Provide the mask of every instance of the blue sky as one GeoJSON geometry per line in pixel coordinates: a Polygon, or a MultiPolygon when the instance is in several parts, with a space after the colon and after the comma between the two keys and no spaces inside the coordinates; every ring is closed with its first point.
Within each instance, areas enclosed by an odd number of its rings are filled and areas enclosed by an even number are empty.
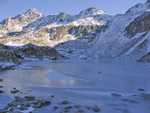
{"type": "Polygon", "coordinates": [[[25,12],[29,9],[31,8],[35,8],[39,10],[39,11],[45,15],[56,14],[57,14],[61,11],[63,11],[70,14],[78,14],[80,11],[90,7],[95,7],[102,10],[106,11],[108,14],[113,15],[120,13],[124,13],[127,9],[138,3],[143,3],[147,1],[145,0],[0,0],[0,20],[1,20],[8,17],[12,16],[12,17],[25,12]]]}

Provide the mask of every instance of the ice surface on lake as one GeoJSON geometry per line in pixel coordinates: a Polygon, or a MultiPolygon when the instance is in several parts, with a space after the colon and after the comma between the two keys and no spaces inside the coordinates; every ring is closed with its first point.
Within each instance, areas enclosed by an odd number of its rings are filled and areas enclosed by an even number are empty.
{"type": "Polygon", "coordinates": [[[0,75],[5,81],[4,83],[6,88],[6,92],[8,96],[11,96],[10,91],[12,89],[15,87],[21,91],[29,89],[41,96],[52,94],[61,95],[68,97],[73,100],[77,103],[86,104],[97,104],[102,106],[102,113],[129,113],[124,111],[129,111],[132,113],[150,113],[150,109],[149,108],[150,102],[144,99],[140,96],[142,92],[137,89],[141,88],[145,90],[144,94],[145,93],[150,93],[150,64],[145,63],[131,62],[108,61],[88,60],[90,61],[84,60],[67,60],[65,61],[58,61],[54,62],[48,61],[40,61],[24,62],[24,65],[18,67],[14,70],[9,70],[2,73],[0,75]],[[138,96],[132,96],[134,95],[140,95],[138,96]]]}

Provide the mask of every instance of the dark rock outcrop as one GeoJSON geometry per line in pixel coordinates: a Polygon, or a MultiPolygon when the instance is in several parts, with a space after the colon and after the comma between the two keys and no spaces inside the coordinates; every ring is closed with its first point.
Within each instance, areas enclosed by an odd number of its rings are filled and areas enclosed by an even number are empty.
{"type": "MultiPolygon", "coordinates": [[[[36,58],[41,59],[46,58],[50,59],[55,58],[55,59],[63,57],[63,56],[58,53],[55,49],[47,46],[37,46],[32,44],[28,44],[23,46],[17,47],[12,46],[12,47],[4,45],[1,44],[0,47],[0,62],[5,62],[3,63],[8,62],[13,63],[17,65],[21,63],[21,62],[25,57],[30,58],[36,58]]],[[[4,66],[0,65],[0,71],[4,71],[5,70],[10,69],[15,65],[11,66],[4,66]]]]}
{"type": "Polygon", "coordinates": [[[129,36],[130,38],[134,36],[138,33],[146,32],[150,30],[150,21],[149,16],[150,18],[150,12],[145,12],[145,13],[134,19],[134,21],[132,22],[126,27],[125,32],[126,36],[129,36]]]}
{"type": "Polygon", "coordinates": [[[19,47],[15,50],[20,52],[18,53],[21,53],[23,56],[28,57],[42,58],[47,57],[47,58],[54,57],[58,57],[61,55],[59,54],[58,54],[56,50],[53,48],[46,46],[38,46],[31,44],[27,44],[29,45],[26,45],[20,48],[21,47],[19,47]]]}
{"type": "Polygon", "coordinates": [[[150,62],[150,52],[148,53],[138,60],[140,62],[150,62]]]}

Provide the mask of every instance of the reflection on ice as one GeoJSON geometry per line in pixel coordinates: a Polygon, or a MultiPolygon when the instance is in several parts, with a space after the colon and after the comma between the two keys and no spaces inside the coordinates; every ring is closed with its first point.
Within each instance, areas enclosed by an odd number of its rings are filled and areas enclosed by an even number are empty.
{"type": "Polygon", "coordinates": [[[92,82],[88,82],[85,80],[81,80],[77,78],[65,75],[66,74],[62,74],[57,71],[53,70],[55,66],[49,67],[43,68],[45,67],[35,66],[30,66],[30,68],[29,69],[29,65],[24,65],[20,68],[21,67],[14,69],[16,70],[9,70],[3,73],[3,76],[2,76],[5,81],[4,82],[4,86],[5,86],[7,90],[6,91],[9,95],[10,93],[10,91],[14,88],[16,88],[20,90],[24,89],[26,87],[43,87],[60,88],[74,88],[85,87],[89,87],[93,85],[92,82]]]}
{"type": "Polygon", "coordinates": [[[149,79],[150,81],[150,75],[149,77],[150,69],[149,71],[150,66],[147,64],[141,64],[136,62],[128,63],[121,62],[117,63],[113,62],[99,62],[77,61],[67,61],[54,63],[46,61],[35,61],[31,62],[25,62],[23,66],[19,67],[14,70],[10,70],[3,73],[2,72],[2,76],[5,80],[4,84],[5,83],[9,90],[15,87],[19,89],[21,89],[25,87],[40,87],[71,88],[86,88],[90,87],[97,88],[104,92],[110,92],[114,91],[126,93],[127,92],[134,92],[138,89],[140,88],[144,88],[148,91],[150,91],[150,84],[149,79]],[[97,72],[101,71],[101,73],[97,72]]]}

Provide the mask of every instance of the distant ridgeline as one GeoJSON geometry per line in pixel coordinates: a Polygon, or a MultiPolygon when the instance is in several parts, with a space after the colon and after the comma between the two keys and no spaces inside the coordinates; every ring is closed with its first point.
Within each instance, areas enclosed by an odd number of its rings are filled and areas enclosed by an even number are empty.
{"type": "Polygon", "coordinates": [[[97,9],[93,7],[83,10],[79,14],[75,15],[71,15],[64,13],[66,12],[61,12],[57,15],[51,15],[45,16],[36,9],[30,9],[25,13],[19,15],[15,17],[10,17],[0,22],[0,42],[4,47],[1,46],[0,53],[7,48],[14,54],[19,51],[19,55],[29,57],[33,56],[42,58],[46,56],[63,56],[73,58],[79,58],[83,59],[90,58],[103,58],[107,59],[114,58],[131,59],[141,61],[150,61],[150,35],[149,30],[150,22],[149,17],[150,19],[150,0],[147,0],[147,2],[143,4],[141,3],[136,5],[131,8],[124,14],[118,14],[114,16],[110,16],[105,12],[101,10],[97,9]],[[23,49],[28,48],[28,51],[23,49]]]}

